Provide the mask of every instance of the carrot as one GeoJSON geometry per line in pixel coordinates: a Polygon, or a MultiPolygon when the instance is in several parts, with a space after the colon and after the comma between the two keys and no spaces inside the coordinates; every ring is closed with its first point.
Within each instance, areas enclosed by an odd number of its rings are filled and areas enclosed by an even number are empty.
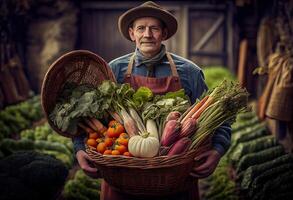
{"type": "Polygon", "coordinates": [[[205,103],[209,98],[209,95],[206,96],[193,107],[186,115],[181,121],[181,123],[183,123],[189,118],[193,116],[193,114],[197,112],[205,103]]]}
{"type": "Polygon", "coordinates": [[[81,123],[78,123],[78,126],[84,130],[85,131],[87,132],[85,133],[89,133],[96,132],[90,128],[86,126],[81,123]]]}
{"type": "Polygon", "coordinates": [[[121,124],[123,124],[123,121],[117,112],[112,112],[110,111],[109,113],[113,118],[114,119],[121,124]]]}
{"type": "Polygon", "coordinates": [[[84,118],[85,123],[92,129],[95,131],[99,132],[96,126],[93,124],[91,120],[85,119],[84,118]]]}
{"type": "Polygon", "coordinates": [[[99,120],[94,118],[90,118],[90,120],[95,127],[97,128],[98,132],[103,133],[108,129],[99,121],[99,120]]]}
{"type": "Polygon", "coordinates": [[[133,118],[129,115],[125,109],[123,109],[125,108],[121,109],[120,113],[122,117],[124,126],[126,131],[129,135],[131,137],[137,135],[139,131],[138,130],[136,123],[133,118]]]}
{"type": "Polygon", "coordinates": [[[213,103],[214,99],[214,98],[211,97],[207,99],[201,107],[200,105],[200,107],[194,114],[193,112],[192,118],[194,119],[198,119],[201,114],[207,107],[213,103]]]}
{"type": "MultiPolygon", "coordinates": [[[[178,121],[181,122],[182,122],[182,121],[189,112],[195,107],[195,103],[193,104],[179,117],[178,121]]],[[[167,121],[166,119],[165,122],[167,121]]]]}

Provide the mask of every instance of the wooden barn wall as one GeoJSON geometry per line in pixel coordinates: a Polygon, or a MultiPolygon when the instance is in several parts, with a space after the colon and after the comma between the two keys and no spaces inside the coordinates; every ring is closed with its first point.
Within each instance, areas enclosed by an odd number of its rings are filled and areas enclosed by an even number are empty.
{"type": "MultiPolygon", "coordinates": [[[[228,17],[229,6],[223,5],[209,5],[205,6],[188,2],[165,2],[158,3],[172,12],[177,18],[179,23],[179,27],[176,34],[172,38],[165,42],[168,51],[173,52],[181,56],[188,58],[192,60],[201,67],[215,65],[219,65],[229,67],[233,72],[235,68],[235,57],[231,40],[227,38],[233,38],[231,28],[232,26],[231,21],[228,17]],[[194,54],[192,49],[196,44],[213,25],[222,14],[224,17],[224,21],[207,42],[203,46],[198,54],[194,54]]],[[[120,56],[134,51],[134,44],[121,36],[118,30],[117,24],[119,15],[131,8],[142,3],[140,2],[132,2],[128,1],[119,3],[117,2],[101,2],[86,1],[81,4],[80,48],[90,50],[100,55],[107,61],[109,61],[120,56]]]]}
{"type": "Polygon", "coordinates": [[[220,11],[213,6],[206,8],[196,8],[190,9],[189,14],[189,52],[188,57],[196,63],[197,63],[201,66],[213,66],[218,65],[223,66],[227,66],[228,62],[227,47],[227,28],[226,23],[225,6],[220,11]]]}

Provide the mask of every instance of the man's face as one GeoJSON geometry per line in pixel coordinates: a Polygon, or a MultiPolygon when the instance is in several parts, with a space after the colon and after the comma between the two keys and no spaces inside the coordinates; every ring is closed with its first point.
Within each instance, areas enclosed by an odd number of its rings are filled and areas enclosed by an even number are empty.
{"type": "Polygon", "coordinates": [[[129,34],[132,41],[135,41],[137,47],[143,55],[147,57],[151,57],[157,54],[160,50],[162,41],[166,39],[167,35],[167,29],[162,27],[162,23],[157,19],[153,17],[145,17],[137,19],[133,22],[133,26],[129,28],[129,34]]]}

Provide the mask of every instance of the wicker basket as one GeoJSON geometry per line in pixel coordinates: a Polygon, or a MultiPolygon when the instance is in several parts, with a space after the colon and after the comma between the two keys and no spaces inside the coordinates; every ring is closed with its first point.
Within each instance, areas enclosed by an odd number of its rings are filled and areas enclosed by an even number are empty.
{"type": "Polygon", "coordinates": [[[77,50],[68,53],[62,56],[52,64],[46,74],[42,85],[41,94],[42,107],[45,115],[51,127],[58,133],[64,136],[68,137],[72,137],[72,134],[65,132],[61,132],[48,117],[50,113],[54,108],[57,99],[59,94],[62,90],[66,82],[74,82],[78,84],[90,84],[96,86],[100,85],[104,80],[111,80],[116,82],[115,78],[110,68],[106,62],[102,58],[95,54],[89,51],[83,50],[77,50]]]}
{"type": "Polygon", "coordinates": [[[116,156],[102,155],[90,148],[87,148],[87,153],[94,161],[96,166],[107,183],[117,190],[124,193],[135,195],[159,196],[168,195],[184,191],[195,185],[191,183],[195,181],[190,175],[190,173],[194,164],[194,159],[196,155],[196,151],[190,151],[184,154],[171,156],[161,156],[150,158],[140,158],[120,156],[116,156]]]}

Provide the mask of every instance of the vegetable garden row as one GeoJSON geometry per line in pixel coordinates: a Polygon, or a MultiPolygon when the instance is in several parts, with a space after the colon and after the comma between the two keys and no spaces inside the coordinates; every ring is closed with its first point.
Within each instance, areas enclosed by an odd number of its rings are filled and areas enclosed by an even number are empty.
{"type": "Polygon", "coordinates": [[[222,159],[219,165],[213,175],[201,181],[202,195],[202,199],[210,200],[235,199],[254,199],[258,200],[265,199],[292,199],[293,193],[292,189],[293,187],[293,155],[285,152],[283,146],[276,141],[275,137],[269,134],[266,128],[266,124],[259,121],[256,115],[252,112],[246,112],[248,113],[239,114],[236,122],[232,127],[232,144],[228,152],[222,159]]]}
{"type": "Polygon", "coordinates": [[[21,103],[17,105],[10,106],[0,112],[0,122],[1,126],[0,133],[1,134],[0,141],[0,182],[2,186],[0,194],[0,199],[49,199],[56,195],[56,199],[77,199],[81,200],[90,199],[99,199],[100,185],[100,179],[95,180],[85,175],[81,170],[76,167],[77,165],[74,159],[73,146],[71,139],[66,138],[59,135],[52,130],[47,123],[43,123],[35,127],[36,122],[42,121],[43,115],[41,110],[40,99],[38,95],[27,101],[21,103]]]}

